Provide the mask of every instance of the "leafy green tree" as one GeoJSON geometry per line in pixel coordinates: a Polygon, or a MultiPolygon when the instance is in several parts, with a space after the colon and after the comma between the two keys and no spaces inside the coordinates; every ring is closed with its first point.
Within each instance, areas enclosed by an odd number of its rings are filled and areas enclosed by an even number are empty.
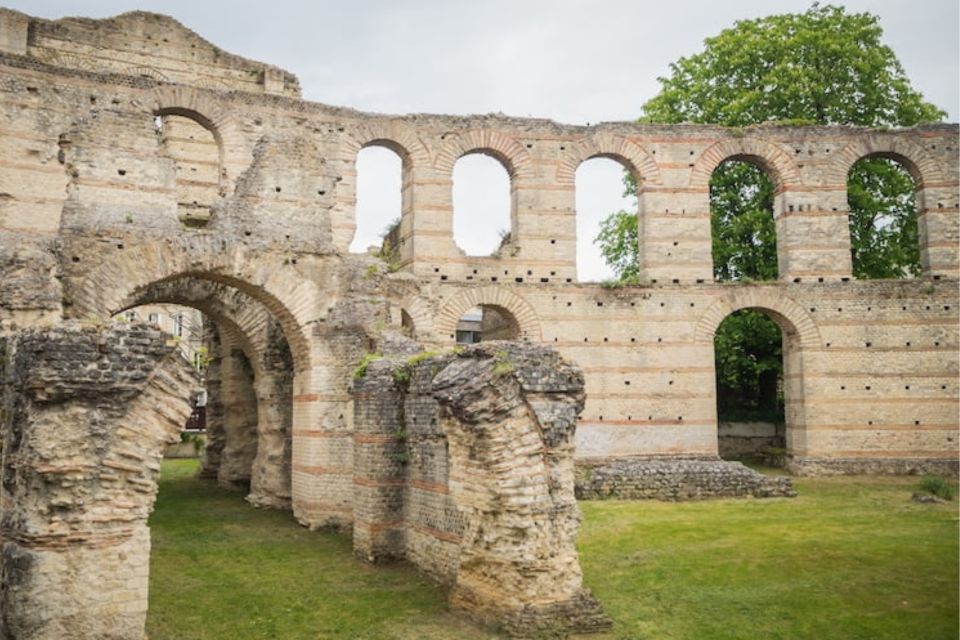
{"type": "MultiPolygon", "coordinates": [[[[661,92],[643,106],[642,122],[663,123],[685,122],[741,126],[762,123],[885,126],[908,126],[941,120],[946,114],[913,89],[893,51],[881,41],[882,32],[877,16],[867,13],[848,13],[841,7],[813,5],[805,12],[740,21],[705,42],[705,50],[671,64],[669,77],[660,78],[661,92]]],[[[857,163],[849,174],[848,194],[854,275],[860,278],[901,277],[920,273],[913,181],[900,165],[886,158],[866,158],[857,163]]],[[[772,213],[773,184],[759,167],[732,160],[719,166],[711,179],[710,198],[713,239],[714,275],[719,280],[768,280],[777,278],[775,230],[772,213]]],[[[777,375],[782,376],[779,338],[772,339],[773,321],[756,312],[739,312],[721,323],[716,342],[722,415],[738,393],[745,405],[759,405],[749,390],[759,391],[761,374],[769,378],[769,362],[777,360],[777,375]]],[[[637,235],[635,215],[620,211],[604,220],[597,240],[608,263],[627,281],[637,278],[637,235]]],[[[637,193],[630,177],[625,179],[628,193],[637,193]]]]}

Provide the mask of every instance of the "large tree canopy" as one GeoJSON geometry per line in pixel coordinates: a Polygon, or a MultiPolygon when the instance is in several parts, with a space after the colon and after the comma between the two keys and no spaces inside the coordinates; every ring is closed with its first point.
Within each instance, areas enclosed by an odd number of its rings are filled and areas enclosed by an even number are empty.
{"type": "MultiPolygon", "coordinates": [[[[877,16],[867,13],[848,14],[842,7],[813,5],[805,12],[740,21],[705,42],[705,50],[671,64],[669,76],[660,78],[661,92],[643,106],[642,123],[696,123],[743,126],[774,121],[789,124],[905,126],[938,121],[946,115],[912,88],[894,52],[881,41],[882,31],[877,16]]],[[[899,164],[885,158],[870,158],[859,161],[850,172],[848,188],[852,256],[855,276],[862,278],[901,277],[920,273],[913,180],[899,164]]],[[[741,162],[724,162],[712,175],[710,190],[714,275],[719,280],[768,280],[777,278],[776,247],[771,181],[760,168],[741,162]]],[[[746,379],[769,371],[770,360],[780,361],[779,344],[771,336],[772,322],[750,311],[732,316],[722,323],[717,336],[718,381],[721,400],[739,395],[744,405],[764,405],[744,391],[764,386],[746,379]]],[[[623,280],[630,281],[637,277],[638,244],[635,214],[620,211],[604,220],[597,240],[605,258],[623,280]]],[[[635,194],[635,185],[627,178],[627,191],[635,194]]]]}
{"type": "Polygon", "coordinates": [[[875,126],[907,126],[940,120],[945,114],[913,89],[893,51],[881,41],[882,32],[877,16],[868,13],[848,14],[842,7],[814,5],[804,13],[776,15],[754,20],[745,20],[705,41],[705,50],[671,64],[671,76],[659,78],[662,91],[643,106],[643,121],[662,123],[694,122],[738,126],[778,121],[875,126]]]}

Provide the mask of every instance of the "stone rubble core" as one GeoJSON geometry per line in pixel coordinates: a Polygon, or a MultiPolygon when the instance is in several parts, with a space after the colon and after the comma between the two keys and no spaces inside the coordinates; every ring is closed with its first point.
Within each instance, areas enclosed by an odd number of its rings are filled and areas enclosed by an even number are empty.
{"type": "Polygon", "coordinates": [[[165,447],[175,441],[191,409],[187,400],[199,385],[193,371],[159,330],[146,325],[100,327],[73,322],[53,328],[30,329],[0,339],[0,377],[3,383],[3,417],[2,491],[0,499],[0,638],[23,640],[65,640],[142,639],[146,617],[150,543],[147,519],[155,499],[160,465],[165,447]]]}
{"type": "Polygon", "coordinates": [[[522,343],[493,341],[443,355],[417,354],[405,360],[381,360],[370,363],[354,383],[356,476],[354,546],[357,553],[369,559],[404,558],[451,587],[451,607],[482,623],[516,636],[598,631],[610,625],[599,604],[584,587],[575,544],[580,517],[574,494],[573,436],[584,398],[582,373],[548,348],[522,343]]]}
{"type": "Polygon", "coordinates": [[[790,477],[767,477],[737,462],[718,460],[655,460],[634,459],[612,461],[607,464],[578,466],[576,476],[576,497],[585,500],[622,499],[634,500],[651,499],[669,501],[681,501],[717,498],[748,497],[760,498],[796,496],[790,477]]]}

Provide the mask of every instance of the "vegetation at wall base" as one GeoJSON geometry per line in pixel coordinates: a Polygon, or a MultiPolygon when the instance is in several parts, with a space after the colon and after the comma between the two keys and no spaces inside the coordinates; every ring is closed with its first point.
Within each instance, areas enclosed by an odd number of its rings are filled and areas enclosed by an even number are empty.
{"type": "Polygon", "coordinates": [[[941,476],[931,474],[923,477],[920,482],[919,487],[921,491],[939,498],[949,501],[953,499],[955,494],[955,490],[952,484],[948,480],[941,476]]]}
{"type": "MultiPolygon", "coordinates": [[[[917,478],[842,477],[838,478],[794,478],[798,498],[725,500],[688,503],[609,501],[580,503],[584,516],[579,545],[585,580],[615,623],[611,632],[580,640],[668,639],[885,640],[955,638],[958,625],[958,564],[956,504],[917,504],[910,500],[917,478]]],[[[158,500],[150,522],[152,541],[148,633],[151,640],[357,639],[362,640],[491,640],[499,636],[471,625],[448,611],[445,591],[404,563],[372,566],[353,556],[350,537],[326,532],[311,532],[297,524],[289,513],[250,507],[241,495],[194,478],[196,460],[166,460],[163,465],[158,500]]]]}

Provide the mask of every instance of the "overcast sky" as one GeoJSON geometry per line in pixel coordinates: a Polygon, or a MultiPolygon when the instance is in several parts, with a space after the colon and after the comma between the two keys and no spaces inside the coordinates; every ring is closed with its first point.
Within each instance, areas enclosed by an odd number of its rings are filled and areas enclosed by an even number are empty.
{"type": "MultiPolygon", "coordinates": [[[[798,0],[657,0],[362,0],[329,2],[178,0],[101,1],[13,0],[2,5],[47,18],[80,15],[101,18],[137,8],[169,14],[224,50],[283,67],[299,76],[305,99],[377,112],[488,113],[543,117],[576,124],[636,119],[643,103],[658,92],[657,76],[665,75],[672,60],[702,50],[702,41],[741,19],[804,10],[812,3],[798,0]]],[[[896,52],[915,88],[957,122],[960,103],[958,88],[960,49],[958,0],[858,0],[843,2],[849,11],[868,11],[879,15],[886,42],[896,52]]],[[[498,241],[497,231],[509,227],[509,217],[490,213],[510,202],[496,187],[507,178],[479,157],[464,159],[455,174],[456,229],[461,246],[486,237],[487,246],[465,245],[469,253],[489,252],[498,241]]],[[[596,221],[622,205],[619,168],[611,161],[596,160],[584,164],[578,174],[578,264],[584,281],[608,276],[589,241],[596,233],[596,221]]],[[[371,244],[386,223],[399,212],[399,163],[385,151],[369,150],[360,159],[358,218],[362,234],[356,245],[371,244]]]]}

